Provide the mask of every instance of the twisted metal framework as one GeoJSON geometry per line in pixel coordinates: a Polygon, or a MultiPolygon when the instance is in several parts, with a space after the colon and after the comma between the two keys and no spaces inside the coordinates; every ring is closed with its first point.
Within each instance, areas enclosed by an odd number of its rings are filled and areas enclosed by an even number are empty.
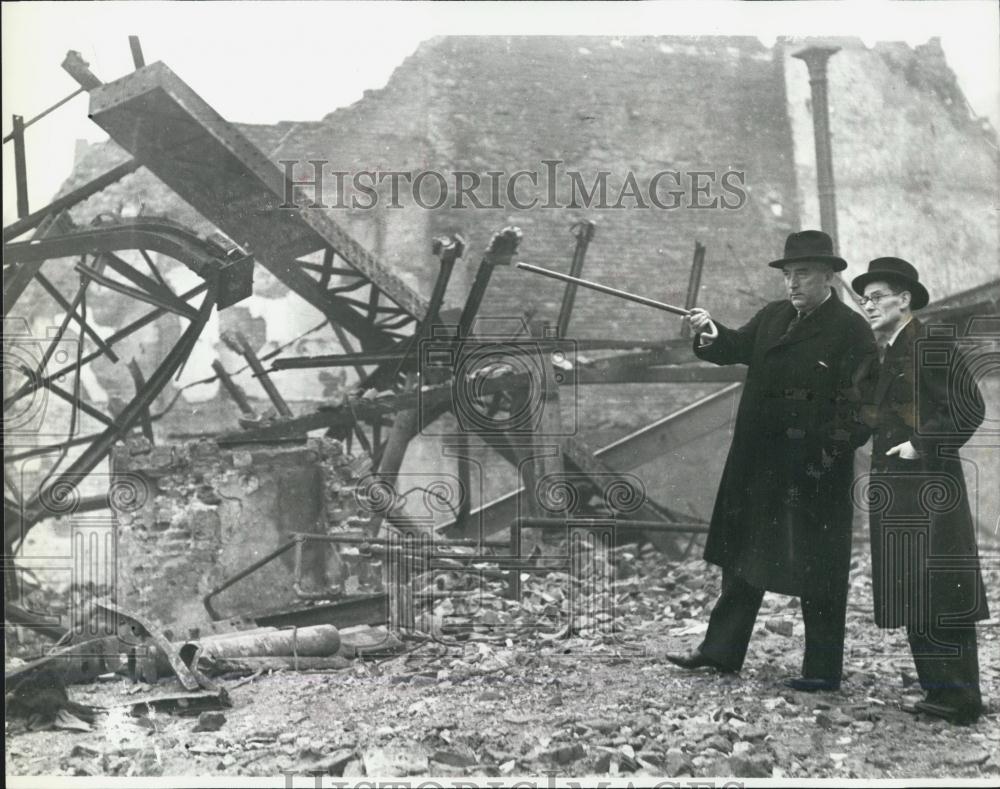
{"type": "Polygon", "coordinates": [[[38,521],[59,508],[60,502],[75,495],[77,485],[108,456],[112,446],[140,424],[148,435],[153,420],[149,408],[186,361],[214,309],[238,295],[234,277],[246,279],[251,262],[171,222],[142,220],[73,231],[4,245],[5,391],[4,399],[5,543],[9,550],[38,521]],[[125,366],[136,384],[133,397],[117,409],[100,408],[82,392],[82,375],[99,360],[125,366]],[[138,332],[165,319],[174,327],[178,318],[186,325],[178,340],[159,363],[144,370],[137,360],[123,360],[115,349],[138,332]],[[130,312],[128,302],[152,308],[113,333],[103,336],[88,317],[87,300],[101,290],[115,292],[122,300],[122,314],[130,312]],[[154,259],[154,254],[183,263],[203,280],[182,294],[171,288],[154,259]],[[31,337],[27,318],[46,313],[63,315],[60,324],[46,337],[31,337]],[[53,414],[45,409],[51,396],[70,405],[62,424],[54,424],[53,414]],[[83,416],[99,424],[99,432],[81,433],[83,416]],[[16,474],[25,462],[40,467],[34,474],[16,474]],[[20,480],[40,477],[41,481],[25,491],[20,480]]]}
{"type": "MultiPolygon", "coordinates": [[[[289,411],[247,342],[231,337],[279,410],[278,419],[257,421],[220,364],[212,365],[217,377],[244,412],[243,430],[218,436],[219,444],[295,440],[320,427],[333,437],[360,441],[380,479],[394,481],[409,441],[441,415],[456,410],[455,385],[466,388],[472,408],[494,424],[523,407],[539,384],[547,420],[559,420],[558,384],[732,379],[676,367],[690,358],[687,339],[650,343],[615,340],[580,341],[579,348],[632,350],[575,367],[549,365],[550,344],[564,339],[571,317],[576,285],[566,288],[555,335],[524,325],[533,353],[542,353],[541,382],[517,370],[478,376],[481,370],[427,369],[417,347],[437,321],[453,266],[466,249],[459,235],[434,241],[441,268],[429,300],[423,298],[322,210],[312,210],[302,188],[165,66],[137,58],[135,72],[103,84],[73,52],[63,65],[90,95],[90,117],[134,157],[33,214],[28,211],[24,167],[17,168],[19,219],[4,230],[4,317],[14,316],[28,289],[46,295],[63,318],[56,332],[40,344],[33,362],[6,365],[21,379],[5,390],[5,540],[8,558],[27,530],[75,494],[81,481],[105,459],[114,443],[138,429],[152,439],[150,406],[185,363],[212,313],[250,295],[253,265],[258,263],[325,317],[345,353],[336,356],[277,359],[271,370],[352,365],[360,382],[341,404],[296,417],[289,411]],[[169,221],[147,218],[88,228],[74,228],[65,211],[140,167],[145,167],[235,243],[227,249],[169,221]],[[104,412],[82,394],[81,374],[97,360],[126,365],[136,388],[132,399],[115,413],[104,412]],[[143,370],[136,360],[123,361],[116,346],[159,319],[187,322],[183,333],[156,368],[143,370]],[[20,440],[10,429],[9,416],[41,394],[69,403],[68,426],[64,434],[20,440]],[[115,293],[124,303],[141,303],[151,310],[106,337],[87,316],[87,298],[99,289],[115,293]],[[203,281],[183,294],[172,290],[150,253],[180,261],[203,281]],[[22,463],[46,465],[34,490],[23,490],[14,473],[22,463]],[[50,373],[49,366],[71,330],[76,334],[74,358],[50,373]],[[77,436],[83,416],[99,423],[100,431],[77,436]],[[64,273],[70,259],[76,280],[64,273]],[[16,240],[35,230],[31,241],[16,240]]],[[[469,538],[473,521],[481,523],[480,537],[510,528],[510,547],[520,556],[520,526],[548,522],[535,500],[536,487],[561,475],[577,476],[606,499],[627,480],[604,450],[595,453],[556,424],[545,424],[541,433],[559,437],[553,453],[535,454],[535,440],[487,428],[480,437],[521,472],[525,488],[471,512],[466,503],[445,530],[449,537],[469,538]],[[527,492],[527,513],[511,504],[527,492]]],[[[457,347],[469,337],[496,265],[511,265],[521,236],[517,228],[503,228],[491,240],[455,325],[457,347]]],[[[643,497],[626,516],[652,535],[700,529],[685,516],[643,497]]],[[[571,230],[577,241],[570,272],[578,278],[595,228],[591,222],[578,222],[571,230]]],[[[107,496],[77,504],[75,511],[107,506],[107,496]]],[[[22,162],[24,122],[11,135],[22,162]]],[[[468,459],[461,457],[457,471],[468,488],[468,459]]],[[[656,445],[657,437],[636,440],[656,445]]]]}

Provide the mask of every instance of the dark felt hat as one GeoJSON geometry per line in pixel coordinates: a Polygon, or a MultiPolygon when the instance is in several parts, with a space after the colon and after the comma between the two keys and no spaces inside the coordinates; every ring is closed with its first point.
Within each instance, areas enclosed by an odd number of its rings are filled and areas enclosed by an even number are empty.
{"type": "Polygon", "coordinates": [[[807,230],[790,234],[786,240],[783,258],[769,263],[770,267],[781,268],[791,263],[812,261],[827,263],[836,271],[842,271],[848,266],[845,260],[833,254],[833,244],[830,236],[824,232],[816,230],[807,230]]]}
{"type": "Polygon", "coordinates": [[[872,281],[884,281],[903,290],[911,292],[911,309],[919,309],[927,305],[929,301],[929,295],[926,289],[919,281],[919,274],[913,265],[904,259],[893,257],[882,257],[872,260],[869,264],[867,272],[856,277],[852,282],[852,287],[857,294],[863,295],[865,287],[872,281]]]}

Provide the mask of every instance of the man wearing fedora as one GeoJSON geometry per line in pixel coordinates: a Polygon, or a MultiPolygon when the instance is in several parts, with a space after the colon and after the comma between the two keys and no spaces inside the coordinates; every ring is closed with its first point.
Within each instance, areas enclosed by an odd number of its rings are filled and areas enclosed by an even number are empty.
{"type": "Polygon", "coordinates": [[[974,528],[959,451],[984,420],[984,403],[966,354],[961,353],[952,336],[927,331],[912,313],[928,304],[929,295],[913,265],[899,258],[885,257],[870,261],[868,271],[851,281],[878,341],[880,361],[865,385],[863,417],[874,430],[868,495],[875,622],[882,629],[905,626],[918,677],[927,699],[915,705],[916,710],[961,724],[973,723],[982,712],[975,622],[989,617],[979,566],[974,528]]]}
{"type": "Polygon", "coordinates": [[[688,655],[666,655],[672,663],[689,670],[706,668],[735,673],[741,669],[765,590],[800,597],[805,627],[805,651],[801,676],[789,679],[787,685],[802,691],[834,690],[840,686],[851,545],[853,454],[870,433],[859,417],[860,393],[855,386],[876,350],[873,336],[863,317],[841,302],[833,288],[835,273],[846,268],[846,261],[834,255],[831,238],[821,231],[807,230],[788,236],[784,257],[768,264],[783,271],[787,299],[768,304],[739,329],[728,328],[701,309],[692,310],[695,355],[717,364],[745,364],[748,370],[729,452],[712,515],[704,558],[723,569],[721,596],[713,609],[703,643],[688,655]]]}

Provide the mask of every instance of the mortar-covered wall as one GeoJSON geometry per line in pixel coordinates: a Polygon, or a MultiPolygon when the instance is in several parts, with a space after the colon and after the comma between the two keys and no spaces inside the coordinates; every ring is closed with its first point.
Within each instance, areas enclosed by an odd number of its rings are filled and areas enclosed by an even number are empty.
{"type": "MultiPolygon", "coordinates": [[[[456,270],[448,301],[460,306],[492,232],[513,223],[525,232],[517,260],[566,271],[575,245],[569,227],[581,218],[596,221],[598,230],[589,250],[584,275],[676,304],[684,300],[695,239],[707,244],[702,300],[737,322],[780,290],[764,263],[780,251],[786,233],[797,227],[791,133],[786,117],[781,64],[757,39],[732,37],[448,37],[427,41],[397,69],[384,90],[369,92],[362,101],[324,117],[324,130],[313,125],[290,133],[273,157],[283,159],[327,158],[334,169],[352,172],[368,167],[437,169],[450,181],[455,170],[481,175],[485,184],[476,193],[489,206],[488,171],[502,172],[501,189],[519,171],[533,174],[517,181],[516,197],[524,205],[538,198],[538,207],[521,211],[503,194],[500,208],[446,207],[431,211],[410,204],[382,212],[390,232],[410,242],[406,266],[422,266],[422,291],[429,292],[435,268],[425,249],[429,235],[460,231],[470,244],[465,264],[456,270]],[[578,190],[577,207],[546,207],[552,187],[560,206],[572,201],[571,172],[577,172],[588,191],[602,172],[606,173],[607,203],[587,208],[578,190]],[[740,208],[722,209],[722,197],[732,205],[739,201],[721,188],[722,173],[744,172],[747,200],[740,208]],[[671,177],[659,181],[658,200],[670,205],[669,189],[679,191],[676,208],[658,208],[649,201],[648,186],[656,173],[680,172],[680,184],[671,177]],[[619,198],[631,173],[641,196],[619,198]],[[710,194],[692,195],[692,178],[709,185],[710,194]]],[[[677,318],[589,292],[578,293],[571,328],[572,336],[653,339],[676,336],[677,318]]],[[[517,319],[526,311],[554,322],[564,286],[509,267],[496,270],[480,314],[517,319]]]]}
{"type": "Polygon", "coordinates": [[[972,114],[937,39],[912,49],[904,43],[881,43],[870,49],[856,39],[782,41],[777,47],[784,53],[789,117],[793,134],[801,225],[818,226],[819,218],[811,96],[807,67],[791,55],[815,43],[842,47],[828,62],[830,120],[840,248],[850,267],[843,274],[848,281],[867,269],[868,260],[886,255],[903,257],[916,265],[933,301],[996,279],[1000,270],[1000,218],[996,210],[1000,192],[996,135],[972,114]]]}
{"type": "MultiPolygon", "coordinates": [[[[327,533],[328,523],[338,524],[355,514],[353,465],[337,441],[311,438],[307,444],[294,446],[249,445],[230,449],[205,440],[184,445],[152,445],[140,438],[115,447],[112,458],[112,502],[116,507],[119,603],[183,634],[186,627],[203,626],[208,617],[201,598],[224,579],[245,568],[286,542],[289,532],[327,533]]],[[[220,613],[229,616],[294,604],[292,551],[222,593],[214,605],[220,613]]],[[[305,553],[304,584],[308,589],[325,588],[337,567],[326,543],[313,542],[305,553]]]]}

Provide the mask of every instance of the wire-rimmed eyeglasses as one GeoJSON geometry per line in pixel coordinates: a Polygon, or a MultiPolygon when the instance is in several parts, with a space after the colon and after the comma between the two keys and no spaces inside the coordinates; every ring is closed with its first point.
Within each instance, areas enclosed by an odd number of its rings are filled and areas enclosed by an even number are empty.
{"type": "Polygon", "coordinates": [[[859,306],[865,307],[869,303],[878,306],[881,301],[886,298],[897,294],[890,292],[881,292],[877,291],[871,294],[863,296],[858,299],[859,306]]]}

